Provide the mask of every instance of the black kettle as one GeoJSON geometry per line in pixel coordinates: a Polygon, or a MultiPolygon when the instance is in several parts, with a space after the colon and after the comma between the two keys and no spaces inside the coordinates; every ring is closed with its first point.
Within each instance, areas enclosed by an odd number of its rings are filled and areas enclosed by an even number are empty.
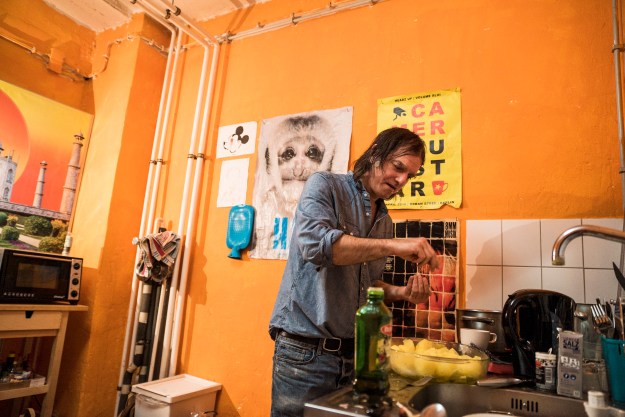
{"type": "Polygon", "coordinates": [[[572,298],[560,293],[546,290],[534,289],[524,289],[515,292],[509,296],[502,310],[502,323],[507,345],[512,349],[512,362],[515,376],[528,381],[532,386],[535,379],[535,352],[548,352],[550,348],[552,353],[557,354],[558,346],[558,335],[561,330],[574,330],[574,313],[576,309],[576,303],[572,298]]]}

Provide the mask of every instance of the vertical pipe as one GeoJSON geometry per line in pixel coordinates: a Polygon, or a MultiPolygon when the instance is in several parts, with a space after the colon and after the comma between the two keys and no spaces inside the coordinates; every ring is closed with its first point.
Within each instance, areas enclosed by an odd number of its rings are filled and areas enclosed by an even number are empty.
{"type": "MultiPolygon", "coordinates": [[[[189,243],[193,241],[195,234],[196,223],[197,218],[196,213],[199,202],[199,187],[203,170],[204,159],[208,126],[208,121],[212,106],[212,101],[219,51],[219,47],[216,43],[213,48],[213,55],[209,80],[209,84],[204,111],[205,115],[201,138],[201,142],[198,148],[201,154],[197,161],[191,203],[186,232],[186,239],[189,243]]],[[[174,330],[171,338],[172,344],[169,375],[172,376],[175,374],[180,340],[180,333],[182,317],[186,292],[186,284],[188,277],[190,258],[189,254],[185,253],[182,262],[182,270],[175,315],[173,322],[174,326],[174,330]]]]}
{"type": "MultiPolygon", "coordinates": [[[[151,154],[151,159],[149,167],[139,232],[139,236],[143,236],[148,226],[146,226],[146,219],[151,218],[149,211],[148,205],[152,180],[155,169],[154,162],[158,148],[163,136],[159,130],[167,124],[161,122],[166,111],[164,106],[165,100],[169,90],[168,83],[172,77],[172,65],[173,61],[171,53],[177,36],[177,32],[174,26],[162,21],[159,22],[170,30],[171,35],[165,73],[161,95],[157,120],[157,126],[155,132],[151,154]]],[[[136,317],[135,304],[140,293],[140,283],[134,272],[131,287],[131,292],[127,316],[126,325],[119,376],[118,386],[120,389],[117,394],[115,410],[116,416],[120,405],[121,388],[123,384],[124,375],[126,371],[129,352],[134,349],[134,338],[136,334],[136,325],[134,317],[136,317]]],[[[135,258],[135,265],[137,264],[141,255],[138,247],[135,258]]]]}
{"type": "MultiPolygon", "coordinates": [[[[621,15],[622,9],[620,0],[612,0],[613,27],[613,46],[612,50],[614,59],[614,63],[616,94],[617,124],[620,155],[620,167],[619,172],[621,176],[621,193],[623,208],[623,231],[625,231],[625,150],[623,118],[622,74],[621,61],[623,50],[621,31],[621,15]]],[[[625,262],[625,245],[621,245],[620,267],[623,271],[625,262]]],[[[617,298],[621,297],[621,287],[619,284],[617,294],[617,298]]]]}

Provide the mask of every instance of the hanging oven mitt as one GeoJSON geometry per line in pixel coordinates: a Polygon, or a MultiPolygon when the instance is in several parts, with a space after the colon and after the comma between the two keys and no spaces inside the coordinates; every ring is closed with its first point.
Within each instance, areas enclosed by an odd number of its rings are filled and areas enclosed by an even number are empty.
{"type": "Polygon", "coordinates": [[[228,257],[236,259],[240,259],[241,257],[240,250],[244,249],[249,245],[253,228],[254,211],[253,206],[241,204],[232,207],[230,211],[229,215],[226,244],[228,248],[232,249],[228,257]]]}

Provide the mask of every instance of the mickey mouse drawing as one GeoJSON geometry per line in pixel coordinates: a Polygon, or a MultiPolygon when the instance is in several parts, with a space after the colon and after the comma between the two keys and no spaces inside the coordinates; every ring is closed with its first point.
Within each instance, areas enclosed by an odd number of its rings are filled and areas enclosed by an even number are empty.
{"type": "Polygon", "coordinates": [[[242,145],[247,143],[249,139],[249,135],[241,135],[244,131],[243,126],[238,126],[235,131],[235,133],[230,136],[224,141],[223,145],[225,149],[234,154],[242,145]]]}

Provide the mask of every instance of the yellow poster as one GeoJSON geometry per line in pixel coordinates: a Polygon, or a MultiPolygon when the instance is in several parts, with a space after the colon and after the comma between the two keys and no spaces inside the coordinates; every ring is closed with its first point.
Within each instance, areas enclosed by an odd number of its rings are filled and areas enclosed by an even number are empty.
{"type": "Polygon", "coordinates": [[[436,209],[446,204],[456,208],[460,207],[462,200],[461,130],[461,94],[459,89],[455,89],[378,99],[378,132],[391,127],[404,127],[419,135],[426,142],[426,160],[418,174],[408,182],[401,192],[385,202],[389,209],[436,209]]]}

